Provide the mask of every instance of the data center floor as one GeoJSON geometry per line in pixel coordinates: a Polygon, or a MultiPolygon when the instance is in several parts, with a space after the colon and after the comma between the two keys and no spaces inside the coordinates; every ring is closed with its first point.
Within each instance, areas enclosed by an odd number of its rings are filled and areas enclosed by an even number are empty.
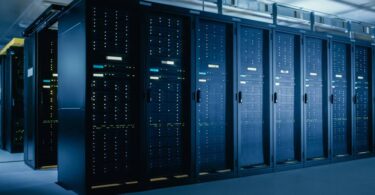
{"type": "MultiPolygon", "coordinates": [[[[375,188],[375,158],[366,159],[321,166],[294,170],[254,176],[211,182],[148,191],[137,193],[131,193],[134,195],[153,195],[157,194],[170,195],[174,194],[182,195],[211,194],[217,195],[226,194],[235,195],[239,194],[268,195],[280,195],[284,194],[293,195],[314,195],[318,194],[323,195],[370,195],[374,194],[375,188]]],[[[15,194],[62,195],[74,194],[73,192],[67,191],[55,184],[57,175],[57,169],[35,171],[28,167],[22,162],[10,162],[8,163],[0,163],[0,194],[9,195],[15,194]]]]}
{"type": "Polygon", "coordinates": [[[24,154],[22,153],[10,153],[7,151],[0,149],[0,163],[7,162],[23,161],[24,157],[24,154]]]}

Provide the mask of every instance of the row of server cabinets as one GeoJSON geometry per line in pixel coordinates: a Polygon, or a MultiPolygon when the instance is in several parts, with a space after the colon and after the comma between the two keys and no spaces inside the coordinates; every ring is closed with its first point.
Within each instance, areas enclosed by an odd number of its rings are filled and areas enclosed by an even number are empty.
{"type": "Polygon", "coordinates": [[[107,190],[129,191],[261,173],[371,156],[374,150],[373,119],[372,68],[374,51],[370,43],[290,28],[269,25],[247,20],[147,3],[123,5],[114,1],[79,1],[72,5],[59,21],[59,55],[58,59],[59,87],[58,99],[59,129],[58,155],[59,183],[80,193],[107,190]]]}
{"type": "Polygon", "coordinates": [[[57,161],[57,57],[57,30],[44,29],[34,33],[26,38],[24,47],[13,46],[8,49],[6,55],[0,57],[0,142],[0,147],[12,153],[17,153],[24,152],[24,160],[26,164],[35,169],[44,168],[56,165],[57,161]]]}
{"type": "Polygon", "coordinates": [[[44,168],[48,168],[57,164],[57,125],[58,125],[57,110],[57,30],[46,27],[29,34],[25,39],[24,52],[25,52],[24,59],[25,62],[23,67],[24,71],[24,107],[22,111],[25,117],[24,122],[25,129],[24,136],[24,160],[26,164],[35,169],[44,168]]]}
{"type": "Polygon", "coordinates": [[[0,56],[0,145],[0,149],[4,149],[12,153],[23,152],[23,146],[24,121],[23,112],[23,48],[14,46],[8,49],[5,55],[0,56]]]}

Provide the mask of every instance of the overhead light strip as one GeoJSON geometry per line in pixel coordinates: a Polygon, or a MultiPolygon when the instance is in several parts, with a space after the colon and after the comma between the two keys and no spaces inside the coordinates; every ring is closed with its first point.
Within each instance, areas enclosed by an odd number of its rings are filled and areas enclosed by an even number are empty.
{"type": "Polygon", "coordinates": [[[13,38],[2,50],[1,48],[0,55],[6,55],[7,50],[11,47],[23,47],[24,45],[24,39],[22,38],[13,38]]]}

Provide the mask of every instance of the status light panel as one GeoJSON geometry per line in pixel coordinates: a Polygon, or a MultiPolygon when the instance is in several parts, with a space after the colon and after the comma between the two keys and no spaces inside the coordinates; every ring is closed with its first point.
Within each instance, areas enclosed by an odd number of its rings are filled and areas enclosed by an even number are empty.
{"type": "Polygon", "coordinates": [[[245,168],[248,167],[263,165],[265,164],[264,138],[263,95],[264,76],[263,69],[263,51],[264,42],[263,38],[264,34],[263,30],[246,27],[240,27],[240,46],[239,50],[240,60],[238,82],[240,103],[239,108],[239,119],[240,129],[239,136],[240,140],[239,157],[239,162],[240,166],[245,168]]]}
{"type": "Polygon", "coordinates": [[[138,110],[137,103],[137,66],[134,62],[135,57],[130,48],[134,47],[133,42],[135,33],[132,24],[132,19],[128,12],[110,8],[92,7],[90,11],[91,23],[91,40],[90,44],[92,60],[88,68],[89,72],[90,84],[89,90],[91,98],[91,121],[90,144],[91,150],[89,154],[91,165],[89,170],[92,176],[94,185],[121,179],[128,183],[137,183],[135,176],[137,173],[137,157],[138,153],[137,126],[136,122],[138,110]]]}
{"type": "Polygon", "coordinates": [[[196,131],[197,141],[196,152],[197,170],[201,176],[214,172],[223,172],[227,171],[227,150],[229,145],[227,142],[227,126],[228,128],[227,117],[228,109],[226,108],[227,104],[227,90],[228,80],[226,59],[227,45],[227,28],[225,24],[209,21],[201,20],[198,26],[196,43],[197,45],[197,91],[196,97],[197,103],[197,127],[196,131]]]}

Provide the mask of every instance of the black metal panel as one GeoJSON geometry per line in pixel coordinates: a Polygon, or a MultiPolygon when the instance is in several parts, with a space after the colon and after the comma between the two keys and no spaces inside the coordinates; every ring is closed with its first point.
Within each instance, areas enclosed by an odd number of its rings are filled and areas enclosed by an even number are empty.
{"type": "Polygon", "coordinates": [[[332,118],[332,133],[333,135],[332,140],[332,152],[334,157],[340,157],[349,155],[351,151],[351,143],[350,112],[351,114],[350,105],[350,65],[350,47],[344,43],[338,42],[333,42],[332,49],[332,54],[331,89],[332,93],[331,98],[331,103],[333,103],[332,118]]]}
{"type": "Polygon", "coordinates": [[[23,116],[23,85],[24,87],[23,78],[23,47],[12,47],[7,50],[5,73],[4,101],[4,105],[5,121],[4,121],[6,136],[6,149],[10,152],[22,152],[23,150],[24,119],[23,116]]]}
{"type": "Polygon", "coordinates": [[[25,124],[24,143],[24,160],[26,164],[36,169],[36,157],[37,159],[36,152],[36,130],[35,126],[36,122],[36,96],[37,92],[35,78],[37,74],[33,74],[36,67],[36,35],[34,34],[29,37],[25,39],[24,46],[24,72],[28,74],[24,74],[24,111],[25,121],[24,126],[25,124]]]}
{"type": "Polygon", "coordinates": [[[265,99],[264,94],[266,93],[265,82],[264,80],[267,73],[263,67],[267,65],[268,43],[268,38],[264,30],[243,26],[241,26],[239,30],[239,49],[238,53],[239,57],[238,74],[238,96],[239,108],[238,112],[239,128],[239,144],[238,148],[239,164],[240,168],[247,168],[262,167],[269,163],[267,157],[269,154],[268,147],[269,149],[269,136],[266,132],[268,126],[266,125],[268,118],[265,114],[265,109],[268,107],[264,101],[265,99]]]}
{"type": "Polygon", "coordinates": [[[88,170],[90,178],[90,185],[94,186],[99,185],[116,182],[126,182],[137,183],[138,163],[139,163],[138,156],[139,143],[137,139],[139,131],[138,122],[138,105],[139,97],[137,92],[138,90],[139,65],[135,61],[137,57],[136,44],[135,18],[128,10],[107,6],[103,6],[96,4],[89,8],[88,15],[90,18],[88,25],[89,43],[88,41],[89,51],[87,69],[87,75],[89,84],[88,93],[88,114],[89,120],[88,143],[89,163],[88,170]]]}
{"type": "Polygon", "coordinates": [[[188,110],[189,100],[188,95],[189,85],[187,76],[189,64],[187,59],[189,53],[186,47],[188,40],[186,22],[183,17],[170,15],[158,14],[147,14],[145,24],[147,25],[145,34],[147,35],[146,44],[145,78],[146,102],[146,135],[147,143],[146,147],[147,159],[147,177],[154,177],[184,175],[184,177],[188,175],[189,165],[188,161],[189,153],[189,139],[188,110]]]}
{"type": "Polygon", "coordinates": [[[205,20],[200,20],[198,26],[196,38],[197,56],[197,82],[196,86],[197,90],[196,95],[197,106],[196,127],[196,165],[199,175],[205,175],[209,173],[224,172],[230,170],[230,154],[231,146],[229,130],[230,125],[229,121],[230,115],[229,103],[230,99],[227,95],[229,88],[229,78],[227,49],[232,45],[227,42],[227,33],[230,33],[226,24],[222,23],[205,20]]]}
{"type": "Polygon", "coordinates": [[[298,84],[299,66],[299,40],[296,35],[280,32],[276,32],[274,43],[275,60],[274,75],[274,89],[273,100],[275,104],[275,121],[276,125],[275,130],[276,164],[287,164],[294,163],[300,160],[299,152],[300,150],[300,129],[298,125],[299,111],[298,113],[299,93],[298,88],[296,84],[298,84]]]}
{"type": "Polygon", "coordinates": [[[371,78],[371,49],[366,47],[360,46],[356,46],[355,51],[355,95],[354,99],[355,103],[356,123],[355,143],[356,143],[355,149],[358,154],[368,153],[372,150],[371,145],[372,141],[371,140],[371,124],[370,120],[371,106],[370,88],[371,78]]]}
{"type": "Polygon", "coordinates": [[[64,15],[59,21],[58,40],[58,77],[59,81],[58,92],[58,159],[58,183],[63,186],[81,194],[86,193],[88,189],[87,184],[88,167],[87,162],[87,150],[86,141],[88,133],[86,127],[87,122],[86,103],[87,92],[86,67],[86,27],[84,22],[85,16],[85,7],[82,1],[77,1],[69,10],[69,14],[64,15]]]}
{"type": "Polygon", "coordinates": [[[306,151],[305,152],[307,160],[315,160],[325,158],[327,153],[327,143],[328,131],[326,131],[325,120],[326,122],[324,110],[326,106],[324,100],[326,95],[324,85],[326,63],[326,56],[325,58],[326,50],[325,45],[323,40],[317,38],[307,37],[305,40],[305,71],[304,76],[305,92],[304,96],[305,112],[306,151]]]}

